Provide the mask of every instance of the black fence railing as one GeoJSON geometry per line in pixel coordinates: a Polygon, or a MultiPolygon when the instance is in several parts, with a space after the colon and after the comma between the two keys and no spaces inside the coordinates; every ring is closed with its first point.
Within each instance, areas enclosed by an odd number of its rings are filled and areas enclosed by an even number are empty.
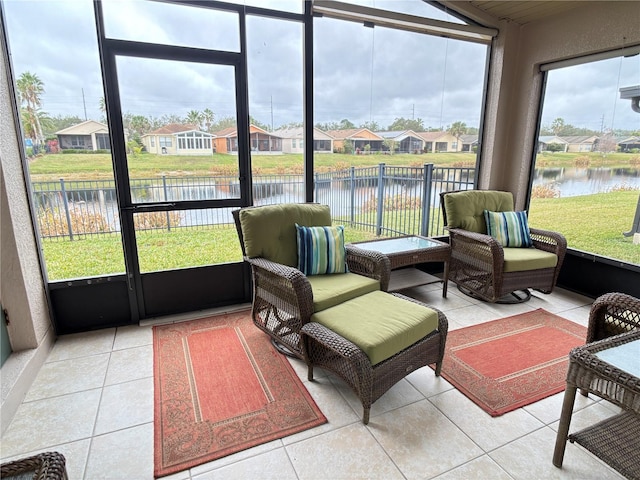
{"type": "MultiPolygon", "coordinates": [[[[314,174],[316,202],[330,205],[334,221],[385,236],[404,234],[439,235],[444,234],[439,205],[439,194],[444,191],[472,189],[474,181],[474,168],[438,167],[428,164],[418,167],[403,167],[380,165],[314,174]]],[[[33,195],[37,213],[39,233],[43,239],[73,239],[79,236],[112,234],[120,231],[120,225],[114,182],[109,180],[67,181],[61,179],[56,182],[32,182],[33,195]]],[[[132,179],[130,188],[133,201],[139,203],[240,198],[240,189],[237,177],[225,176],[175,178],[163,176],[155,179],[132,179]]],[[[231,208],[215,208],[133,214],[136,230],[169,230],[177,228],[208,228],[233,224],[231,208]]],[[[253,180],[254,204],[259,205],[292,202],[304,202],[304,179],[303,175],[254,175],[253,180]]]]}

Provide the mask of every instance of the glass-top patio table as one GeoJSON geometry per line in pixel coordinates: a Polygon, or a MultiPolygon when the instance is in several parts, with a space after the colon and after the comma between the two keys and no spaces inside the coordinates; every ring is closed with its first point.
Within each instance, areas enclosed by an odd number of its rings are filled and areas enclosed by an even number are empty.
{"type": "Polygon", "coordinates": [[[443,281],[443,297],[446,298],[449,269],[449,264],[451,252],[449,244],[434,239],[416,235],[407,235],[398,237],[377,239],[369,241],[357,242],[350,244],[355,247],[382,253],[389,258],[392,274],[388,291],[392,291],[443,281]],[[444,262],[444,271],[442,280],[415,268],[409,269],[403,268],[429,262],[444,262]]]}
{"type": "Polygon", "coordinates": [[[574,348],[570,353],[567,383],[557,435],[553,463],[557,468],[562,466],[567,440],[581,445],[627,478],[640,479],[640,462],[638,458],[640,450],[640,329],[574,348]],[[568,435],[577,388],[609,401],[622,408],[621,412],[596,424],[568,435]]]}

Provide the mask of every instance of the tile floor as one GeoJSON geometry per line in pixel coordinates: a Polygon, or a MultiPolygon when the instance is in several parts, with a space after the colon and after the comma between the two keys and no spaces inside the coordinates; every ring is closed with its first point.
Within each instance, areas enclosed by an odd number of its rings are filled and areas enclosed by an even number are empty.
{"type": "MultiPolygon", "coordinates": [[[[324,425],[166,477],[171,480],[196,479],[419,479],[618,479],[623,478],[579,446],[568,444],[563,469],[554,468],[551,461],[562,400],[562,393],[494,419],[426,367],[412,373],[373,404],[369,426],[361,424],[361,403],[337,377],[316,372],[316,382],[306,382],[306,367],[298,360],[290,360],[329,422],[324,425]]],[[[153,479],[153,361],[151,325],[110,329],[60,337],[0,442],[0,458],[5,461],[44,451],[58,451],[66,456],[69,479],[153,479]]],[[[586,326],[591,299],[560,289],[549,296],[535,292],[530,302],[518,305],[490,305],[469,299],[450,284],[448,298],[443,300],[438,284],[404,291],[446,312],[451,330],[538,308],[543,308],[586,326]]],[[[572,431],[616,413],[614,405],[578,395],[572,431]]]]}

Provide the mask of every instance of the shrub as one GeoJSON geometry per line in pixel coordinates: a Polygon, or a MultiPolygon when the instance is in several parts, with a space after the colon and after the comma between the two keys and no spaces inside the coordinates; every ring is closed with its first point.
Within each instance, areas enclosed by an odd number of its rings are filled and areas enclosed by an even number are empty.
{"type": "MultiPolygon", "coordinates": [[[[74,209],[69,212],[72,234],[85,234],[110,232],[112,230],[104,216],[98,213],[91,213],[81,209],[74,209]]],[[[38,224],[42,237],[65,236],[69,236],[69,225],[66,215],[58,209],[45,209],[38,212],[38,224]]]]}
{"type": "Polygon", "coordinates": [[[535,199],[540,198],[560,198],[560,191],[551,185],[537,185],[532,188],[531,197],[535,199]]]}
{"type": "Polygon", "coordinates": [[[169,226],[178,226],[182,219],[181,213],[176,211],[169,212],[151,212],[134,215],[134,225],[136,230],[141,230],[164,229],[169,226]]]}
{"type": "MultiPolygon", "coordinates": [[[[383,210],[386,211],[412,210],[421,209],[421,200],[417,197],[409,197],[402,195],[398,195],[391,197],[385,197],[383,204],[383,210]]],[[[373,197],[364,204],[362,208],[363,212],[372,212],[377,211],[378,201],[377,197],[373,197]]]]}
{"type": "Polygon", "coordinates": [[[590,158],[585,155],[581,155],[583,156],[578,156],[574,158],[573,163],[574,161],[574,166],[578,168],[585,168],[589,166],[590,162],[590,158]]]}
{"type": "Polygon", "coordinates": [[[610,192],[632,191],[638,190],[638,188],[634,186],[626,184],[622,183],[624,184],[621,184],[615,185],[608,190],[610,192]]]}
{"type": "Polygon", "coordinates": [[[629,163],[634,166],[640,167],[640,155],[634,155],[629,159],[629,163]]]}

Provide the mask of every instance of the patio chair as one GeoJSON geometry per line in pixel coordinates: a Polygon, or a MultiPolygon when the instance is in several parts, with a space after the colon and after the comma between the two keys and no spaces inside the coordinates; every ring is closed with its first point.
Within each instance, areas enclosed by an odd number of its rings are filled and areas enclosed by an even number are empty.
{"type": "Polygon", "coordinates": [[[296,225],[306,227],[330,227],[332,223],[329,206],[308,203],[303,204],[284,204],[242,208],[233,212],[244,260],[251,265],[253,289],[252,314],[254,324],[272,337],[272,341],[281,353],[302,359],[303,355],[300,340],[300,330],[315,312],[324,310],[356,297],[378,290],[387,291],[389,281],[390,267],[388,258],[380,253],[347,246],[343,248],[348,271],[343,273],[305,274],[299,269],[298,232],[296,225]]]}
{"type": "Polygon", "coordinates": [[[456,283],[460,291],[472,297],[495,303],[519,303],[529,300],[531,294],[529,289],[535,289],[544,293],[551,293],[554,288],[565,256],[567,243],[565,237],[560,233],[528,227],[525,212],[514,212],[513,195],[509,192],[481,190],[441,192],[441,204],[445,226],[448,231],[451,248],[451,258],[449,279],[456,283]]]}
{"type": "Polygon", "coordinates": [[[589,343],[623,333],[629,332],[633,330],[640,329],[640,299],[627,294],[614,292],[602,295],[595,300],[591,307],[590,312],[586,342],[589,343]]]}

